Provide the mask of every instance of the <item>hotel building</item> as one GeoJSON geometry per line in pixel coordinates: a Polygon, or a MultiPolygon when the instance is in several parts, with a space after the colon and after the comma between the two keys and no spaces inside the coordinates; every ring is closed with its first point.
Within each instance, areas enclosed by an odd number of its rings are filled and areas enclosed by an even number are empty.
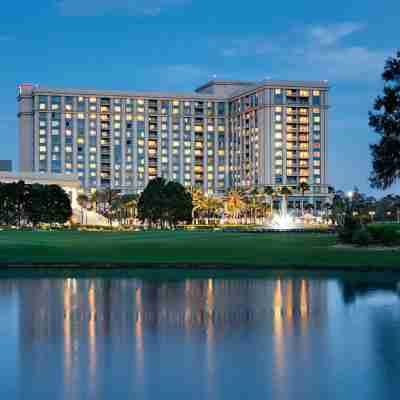
{"type": "Polygon", "coordinates": [[[87,192],[109,187],[127,192],[140,192],[151,179],[159,176],[181,182],[185,186],[196,186],[211,194],[222,194],[229,188],[248,188],[258,186],[296,186],[304,180],[312,187],[311,195],[323,198],[327,193],[328,84],[324,81],[267,81],[261,82],[229,81],[212,81],[190,93],[124,92],[89,90],[53,89],[25,84],[18,86],[20,153],[20,170],[38,173],[77,174],[82,186],[87,192]]]}

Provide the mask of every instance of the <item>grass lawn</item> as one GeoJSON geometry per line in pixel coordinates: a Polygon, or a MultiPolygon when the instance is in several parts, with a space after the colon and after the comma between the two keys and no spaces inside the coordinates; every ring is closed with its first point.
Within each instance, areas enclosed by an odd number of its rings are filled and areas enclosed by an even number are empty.
{"type": "Polygon", "coordinates": [[[0,231],[0,263],[4,265],[8,263],[54,263],[65,264],[72,263],[86,265],[84,263],[138,265],[163,263],[172,264],[220,264],[236,266],[297,267],[400,267],[400,251],[380,251],[364,249],[345,249],[332,247],[337,240],[332,236],[317,234],[263,234],[208,232],[127,232],[123,233],[107,232],[83,232],[71,231],[49,232],[36,232],[0,231]]]}

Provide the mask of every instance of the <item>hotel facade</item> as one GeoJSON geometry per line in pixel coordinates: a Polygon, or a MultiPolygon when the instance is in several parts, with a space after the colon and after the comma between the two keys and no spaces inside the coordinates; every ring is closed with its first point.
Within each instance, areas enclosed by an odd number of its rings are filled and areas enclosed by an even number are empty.
{"type": "Polygon", "coordinates": [[[268,185],[297,187],[303,180],[311,186],[310,196],[323,199],[327,194],[328,84],[324,81],[268,81],[260,82],[228,81],[212,81],[190,93],[124,92],[89,90],[53,89],[27,84],[18,86],[20,158],[20,171],[50,174],[78,175],[82,188],[88,192],[110,187],[125,192],[141,192],[150,180],[158,176],[177,181],[188,187],[199,187],[209,194],[222,195],[228,188],[252,188],[268,185]]]}

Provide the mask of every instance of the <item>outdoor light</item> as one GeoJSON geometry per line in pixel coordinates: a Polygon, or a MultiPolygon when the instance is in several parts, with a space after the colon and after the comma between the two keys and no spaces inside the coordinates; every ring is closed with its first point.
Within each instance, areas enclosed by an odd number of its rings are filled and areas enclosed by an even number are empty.
{"type": "Polygon", "coordinates": [[[353,197],[354,193],[351,191],[350,190],[347,194],[347,195],[351,200],[353,197]]]}

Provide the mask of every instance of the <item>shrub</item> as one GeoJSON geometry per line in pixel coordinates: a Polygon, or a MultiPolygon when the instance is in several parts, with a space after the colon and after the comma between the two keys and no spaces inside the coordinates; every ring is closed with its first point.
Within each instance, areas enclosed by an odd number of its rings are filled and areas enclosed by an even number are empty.
{"type": "Polygon", "coordinates": [[[381,244],[387,246],[393,245],[400,244],[400,226],[392,225],[369,225],[367,229],[373,240],[377,244],[381,244]]]}
{"type": "Polygon", "coordinates": [[[371,235],[365,227],[362,227],[354,232],[351,239],[352,243],[361,246],[367,246],[372,243],[373,240],[371,235]]]}
{"type": "Polygon", "coordinates": [[[353,243],[353,237],[354,233],[361,229],[361,225],[360,222],[349,214],[348,213],[345,217],[343,226],[342,226],[338,229],[338,233],[339,241],[343,243],[347,243],[349,244],[353,243]]]}

